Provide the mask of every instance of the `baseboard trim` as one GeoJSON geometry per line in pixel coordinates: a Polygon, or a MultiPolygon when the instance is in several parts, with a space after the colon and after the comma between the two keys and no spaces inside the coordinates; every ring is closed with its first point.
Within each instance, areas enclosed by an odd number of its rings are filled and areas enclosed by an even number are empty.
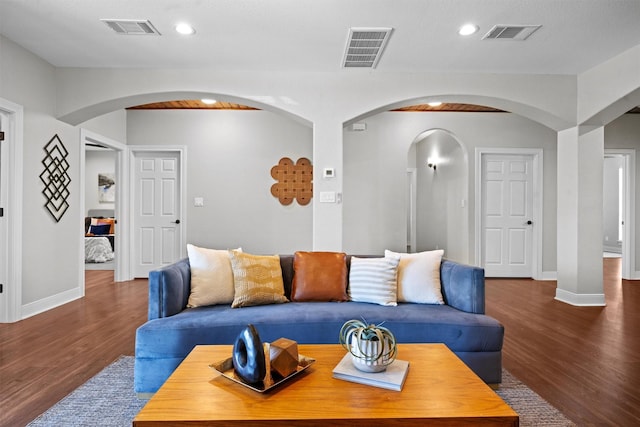
{"type": "Polygon", "coordinates": [[[556,281],[557,279],[557,272],[555,271],[543,271],[541,277],[537,280],[546,281],[556,281]]]}
{"type": "Polygon", "coordinates": [[[579,294],[573,293],[562,289],[556,288],[556,294],[555,299],[562,302],[572,305],[577,306],[606,306],[605,295],[603,294],[579,294]]]}
{"type": "Polygon", "coordinates": [[[25,319],[49,310],[57,307],[80,298],[83,296],[80,288],[78,287],[33,302],[23,305],[21,309],[22,319],[25,319]]]}

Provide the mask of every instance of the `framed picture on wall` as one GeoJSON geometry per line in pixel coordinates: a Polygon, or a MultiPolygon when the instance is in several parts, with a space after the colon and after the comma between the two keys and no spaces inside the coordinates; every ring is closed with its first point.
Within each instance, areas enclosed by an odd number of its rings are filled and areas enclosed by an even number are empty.
{"type": "Polygon", "coordinates": [[[115,203],[115,173],[98,173],[98,199],[100,203],[115,203]]]}

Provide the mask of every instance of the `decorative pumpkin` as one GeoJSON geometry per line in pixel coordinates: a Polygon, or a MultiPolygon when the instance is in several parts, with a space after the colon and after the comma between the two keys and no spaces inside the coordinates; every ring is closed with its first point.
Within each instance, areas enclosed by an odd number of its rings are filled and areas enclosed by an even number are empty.
{"type": "Polygon", "coordinates": [[[352,356],[352,360],[356,368],[362,371],[369,372],[381,372],[396,359],[397,353],[397,345],[395,337],[392,332],[381,324],[377,325],[373,324],[367,324],[366,321],[353,319],[345,322],[340,331],[340,343],[352,356]]]}

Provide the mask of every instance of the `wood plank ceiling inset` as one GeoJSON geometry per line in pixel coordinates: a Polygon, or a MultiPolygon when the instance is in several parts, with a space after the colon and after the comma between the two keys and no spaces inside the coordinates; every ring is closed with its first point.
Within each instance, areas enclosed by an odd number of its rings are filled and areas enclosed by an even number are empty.
{"type": "MultiPolygon", "coordinates": [[[[219,101],[214,104],[205,104],[199,100],[176,100],[172,101],[168,101],[152,103],[129,107],[126,109],[137,110],[179,109],[200,109],[223,110],[260,110],[256,108],[240,104],[219,101]]],[[[439,106],[432,107],[427,104],[420,104],[389,110],[396,112],[506,112],[502,110],[480,105],[456,103],[444,103],[439,106]]],[[[640,107],[635,107],[627,113],[636,114],[640,114],[640,107]]]]}
{"type": "Polygon", "coordinates": [[[427,104],[421,104],[390,110],[396,112],[504,112],[506,111],[485,106],[471,104],[451,103],[444,103],[438,106],[431,106],[427,104]]]}
{"type": "Polygon", "coordinates": [[[126,109],[137,110],[148,110],[171,109],[200,109],[223,110],[259,110],[256,108],[240,104],[221,101],[218,101],[213,104],[206,104],[199,100],[174,100],[172,101],[168,101],[152,103],[129,107],[126,109]]]}

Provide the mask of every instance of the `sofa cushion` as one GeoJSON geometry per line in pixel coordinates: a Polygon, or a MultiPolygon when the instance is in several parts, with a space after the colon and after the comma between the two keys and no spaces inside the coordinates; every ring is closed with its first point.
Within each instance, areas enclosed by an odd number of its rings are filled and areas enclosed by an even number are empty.
{"type": "Polygon", "coordinates": [[[404,302],[430,304],[444,304],[441,288],[440,271],[441,262],[444,252],[443,250],[428,251],[417,253],[397,253],[389,250],[385,250],[385,257],[399,257],[400,260],[398,268],[398,302],[404,302]]]}
{"type": "Polygon", "coordinates": [[[246,307],[250,306],[281,303],[289,302],[284,294],[284,290],[280,260],[278,255],[268,256],[262,256],[243,253],[239,251],[229,251],[233,275],[235,294],[232,304],[232,308],[246,307]]]}
{"type": "Polygon", "coordinates": [[[359,258],[352,255],[350,266],[348,292],[351,301],[374,303],[387,306],[397,306],[397,270],[399,259],[394,257],[388,258],[359,258]]]}
{"type": "Polygon", "coordinates": [[[218,304],[230,304],[234,298],[234,286],[233,277],[228,250],[218,250],[198,247],[188,243],[187,250],[191,272],[191,289],[188,301],[188,307],[194,307],[218,304]]]}
{"type": "Polygon", "coordinates": [[[488,316],[462,312],[447,305],[434,305],[399,303],[397,307],[392,307],[350,301],[338,304],[331,302],[292,302],[285,304],[247,307],[239,310],[223,305],[187,309],[176,315],[147,322],[138,329],[136,341],[136,358],[185,357],[194,346],[200,344],[233,344],[240,331],[250,323],[256,327],[263,342],[272,342],[282,336],[302,344],[337,344],[340,328],[346,320],[363,318],[370,323],[382,323],[391,330],[399,343],[445,343],[452,351],[479,352],[502,350],[503,326],[496,320],[488,316]]]}
{"type": "Polygon", "coordinates": [[[292,284],[291,301],[348,301],[348,296],[346,292],[348,272],[345,253],[331,252],[298,252],[294,253],[294,274],[292,284]]]}

